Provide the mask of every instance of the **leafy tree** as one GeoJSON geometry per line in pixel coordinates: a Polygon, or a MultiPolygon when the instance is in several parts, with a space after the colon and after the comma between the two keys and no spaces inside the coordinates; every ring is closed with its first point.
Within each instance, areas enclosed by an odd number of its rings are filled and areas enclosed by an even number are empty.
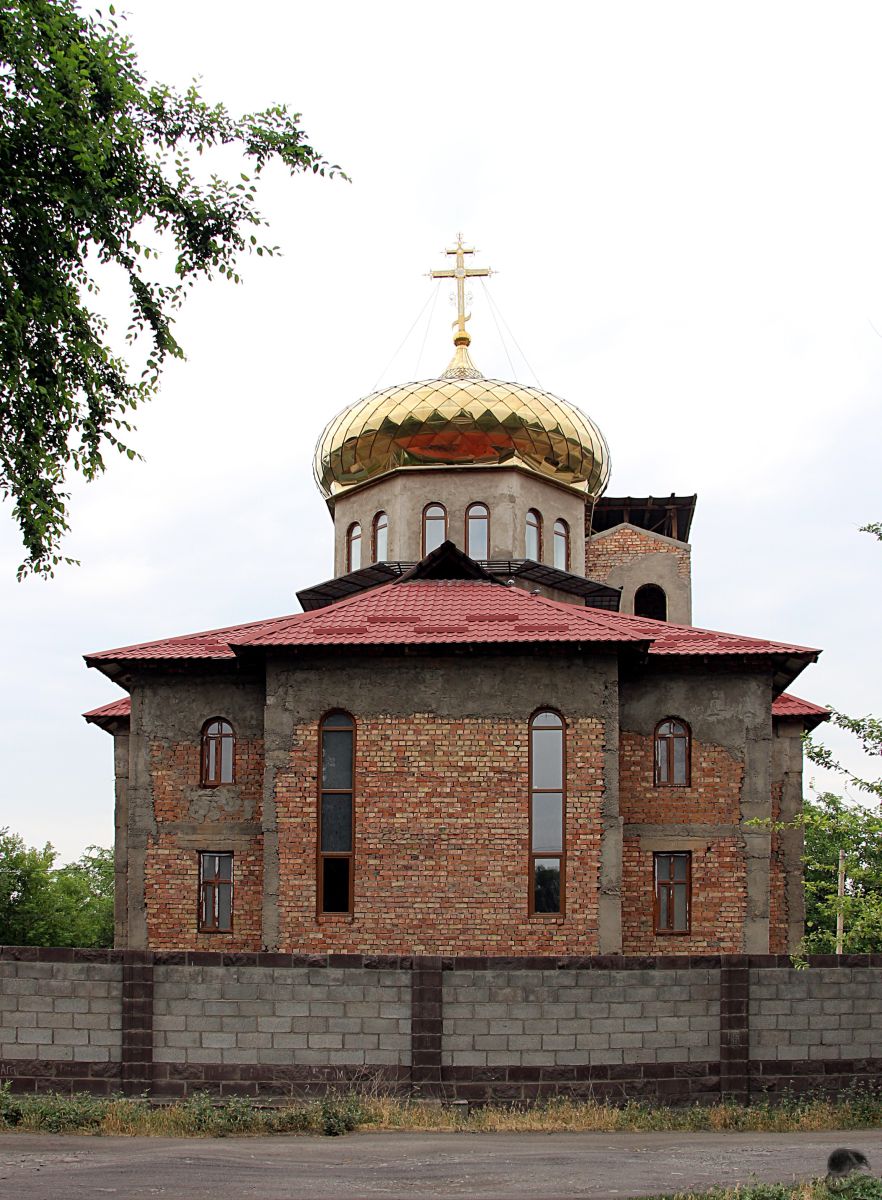
{"type": "Polygon", "coordinates": [[[77,862],[55,868],[56,852],[48,842],[42,849],[27,847],[19,835],[0,828],[0,944],[98,947],[113,945],[113,851],[90,846],[77,862]]]}
{"type": "Polygon", "coordinates": [[[844,935],[843,948],[846,953],[866,953],[882,951],[882,815],[864,806],[852,804],[831,793],[822,793],[804,802],[806,931],[805,949],[813,953],[833,953],[836,947],[838,860],[840,848],[845,851],[846,894],[842,902],[844,917],[844,935]]]}
{"type": "Polygon", "coordinates": [[[111,7],[109,19],[81,15],[73,0],[10,0],[0,7],[0,351],[0,494],[11,499],[27,555],[18,572],[52,574],[68,524],[66,478],[71,470],[91,479],[102,471],[108,446],[135,457],[126,443],[132,410],[155,393],[164,360],[183,354],[172,332],[173,314],[196,279],[217,274],[239,281],[236,264],[241,251],[272,254],[275,248],[259,243],[253,229],[265,224],[255,206],[256,183],[244,173],[234,181],[196,170],[196,158],[213,148],[234,145],[252,164],[255,177],[275,158],[292,172],[336,173],[305,140],[298,117],[281,105],[234,119],[222,105],[208,106],[193,86],[183,94],[145,80],[111,7]],[[111,343],[106,320],[94,305],[99,279],[111,271],[127,281],[130,309],[129,344],[146,334],[144,370],[131,367],[111,343]],[[175,268],[163,274],[159,249],[171,250],[175,268]]]}

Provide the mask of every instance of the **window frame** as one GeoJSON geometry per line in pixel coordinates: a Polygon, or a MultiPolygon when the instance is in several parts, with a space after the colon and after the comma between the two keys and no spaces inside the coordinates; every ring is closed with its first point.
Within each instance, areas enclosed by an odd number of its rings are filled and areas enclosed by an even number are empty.
{"type": "Polygon", "coordinates": [[[529,559],[530,557],[527,541],[527,530],[531,527],[530,518],[535,518],[532,526],[536,528],[537,534],[537,554],[534,561],[542,563],[544,546],[543,545],[543,534],[544,534],[542,514],[534,508],[529,508],[525,518],[525,557],[529,559]]]}
{"type": "Polygon", "coordinates": [[[691,932],[692,910],[692,851],[655,851],[653,855],[653,931],[655,936],[689,936],[691,932]],[[669,917],[673,922],[674,908],[674,890],[676,883],[671,865],[669,878],[663,881],[659,880],[658,863],[659,858],[683,858],[686,863],[686,877],[684,883],[686,891],[686,923],[684,929],[675,929],[671,927],[661,927],[659,922],[661,907],[660,897],[662,885],[666,887],[669,893],[668,906],[669,917]]]}
{"type": "Polygon", "coordinates": [[[389,522],[388,515],[385,510],[380,510],[375,515],[372,522],[371,545],[371,559],[372,563],[376,563],[380,561],[388,561],[388,544],[389,522]],[[385,523],[382,527],[385,531],[386,535],[386,557],[381,560],[378,555],[378,535],[381,528],[380,524],[381,518],[385,523]]]}
{"type": "MultiPolygon", "coordinates": [[[[235,915],[234,908],[234,852],[229,851],[206,850],[197,852],[198,856],[197,921],[197,932],[208,934],[228,934],[234,932],[235,915]],[[206,910],[204,896],[206,888],[213,888],[216,895],[219,884],[229,886],[230,900],[229,909],[230,913],[229,928],[224,928],[203,922],[203,914],[206,910]],[[223,880],[217,874],[210,880],[206,879],[204,870],[205,860],[210,857],[217,858],[228,858],[230,863],[229,880],[223,880]]],[[[212,903],[212,913],[217,907],[216,903],[212,903]]]]}
{"type": "Polygon", "coordinates": [[[445,505],[437,501],[433,501],[426,504],[422,510],[421,525],[421,559],[431,552],[427,550],[427,521],[437,521],[441,518],[428,516],[429,509],[439,508],[443,514],[443,535],[439,546],[448,540],[449,520],[448,510],[445,505]]]}
{"type": "Polygon", "coordinates": [[[560,517],[555,520],[553,528],[553,565],[558,569],[569,571],[570,567],[570,528],[568,522],[563,518],[560,517]],[[563,538],[564,550],[564,563],[563,567],[559,567],[557,563],[557,549],[559,536],[563,538]]]}
{"type": "Polygon", "coordinates": [[[346,533],[345,554],[346,560],[345,565],[347,574],[355,570],[361,569],[361,554],[363,533],[360,521],[353,521],[347,529],[346,533]],[[359,566],[353,567],[353,543],[357,541],[358,545],[359,555],[359,566]]]}
{"type": "Polygon", "coordinates": [[[200,738],[200,786],[204,788],[213,788],[236,784],[236,761],[237,739],[234,727],[227,718],[216,715],[203,722],[200,738]],[[212,740],[219,743],[216,757],[219,778],[210,780],[208,771],[209,763],[208,745],[212,740]],[[223,750],[223,739],[228,739],[232,742],[230,779],[222,779],[223,750]],[[229,733],[209,734],[207,729],[215,723],[225,726],[229,733]]]}
{"type": "Polygon", "coordinates": [[[543,920],[556,920],[566,916],[567,813],[567,723],[561,711],[552,706],[540,706],[530,715],[528,727],[528,917],[543,920]],[[561,852],[534,852],[533,847],[533,800],[535,795],[556,794],[558,789],[533,788],[533,745],[534,723],[536,718],[548,712],[560,719],[561,752],[561,852]],[[536,912],[535,907],[535,859],[557,858],[559,862],[560,880],[560,903],[557,912],[536,912]]]}
{"type": "MultiPolygon", "coordinates": [[[[349,920],[354,916],[355,836],[356,832],[355,810],[356,802],[356,757],[357,727],[355,719],[348,710],[337,707],[323,712],[318,725],[318,747],[316,837],[316,919],[335,918],[349,920]],[[323,788],[324,752],[324,737],[326,722],[333,716],[347,717],[352,735],[351,790],[323,788]],[[322,821],[323,799],[325,795],[347,795],[351,795],[351,848],[349,852],[323,852],[322,847],[322,821]],[[323,907],[324,889],[324,863],[329,858],[349,860],[348,907],[346,911],[325,911],[323,907]]],[[[338,730],[348,727],[340,725],[331,727],[338,730]]]]}
{"type": "Polygon", "coordinates": [[[469,503],[465,511],[464,526],[464,539],[467,556],[474,558],[475,556],[471,554],[470,539],[470,523],[472,511],[476,509],[482,509],[485,528],[487,555],[483,560],[479,559],[475,561],[488,561],[490,557],[490,508],[486,503],[479,501],[469,503]]]}
{"type": "Polygon", "coordinates": [[[661,719],[656,725],[653,737],[652,753],[653,761],[653,787],[691,787],[691,760],[692,734],[690,724],[678,716],[669,715],[661,719]],[[686,744],[685,757],[685,778],[681,781],[674,781],[674,768],[676,759],[674,743],[678,740],[684,740],[686,744]],[[662,742],[666,744],[665,755],[668,777],[665,781],[660,778],[658,746],[662,742]],[[681,726],[684,732],[682,736],[677,734],[661,734],[660,730],[667,722],[681,726]]]}

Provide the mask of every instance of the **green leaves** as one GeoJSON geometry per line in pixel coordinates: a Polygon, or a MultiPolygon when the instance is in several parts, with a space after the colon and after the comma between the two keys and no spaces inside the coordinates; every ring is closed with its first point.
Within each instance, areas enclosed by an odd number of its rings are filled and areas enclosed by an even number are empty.
{"type": "Polygon", "coordinates": [[[68,524],[64,482],[69,469],[92,479],[103,470],[106,446],[118,444],[112,430],[131,428],[120,415],[153,397],[166,358],[184,356],[172,332],[174,314],[197,279],[217,273],[238,282],[237,258],[242,251],[274,253],[246,230],[265,223],[255,207],[256,189],[246,172],[234,183],[216,175],[200,183],[189,158],[223,145],[239,145],[258,175],[271,158],[279,159],[291,170],[343,175],[306,143],[298,118],[281,105],[236,119],[221,105],[207,105],[193,83],[183,95],[164,85],[148,85],[139,71],[131,42],[120,34],[112,9],[107,23],[80,15],[72,0],[13,0],[0,8],[0,398],[0,494],[12,501],[27,555],[18,574],[51,574],[68,524]],[[151,348],[141,373],[110,347],[106,323],[93,305],[96,263],[121,270],[128,282],[130,312],[129,345],[146,337],[151,348]],[[144,236],[153,232],[172,249],[175,282],[164,281],[162,255],[144,236]]]}
{"type": "Polygon", "coordinates": [[[805,839],[804,868],[806,911],[805,950],[811,953],[829,953],[835,950],[836,915],[840,904],[837,895],[839,849],[845,850],[846,894],[841,903],[844,915],[844,952],[849,953],[869,953],[882,951],[882,815],[861,805],[853,804],[831,793],[823,793],[804,802],[803,819],[805,839]]]}

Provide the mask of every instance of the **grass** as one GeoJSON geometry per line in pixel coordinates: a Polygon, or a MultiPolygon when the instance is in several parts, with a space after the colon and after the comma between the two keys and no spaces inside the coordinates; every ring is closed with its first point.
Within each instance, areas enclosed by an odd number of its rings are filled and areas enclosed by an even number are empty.
{"type": "Polygon", "coordinates": [[[843,1200],[882,1200],[882,1180],[865,1174],[854,1174],[834,1192],[827,1188],[823,1180],[810,1180],[790,1185],[757,1183],[746,1186],[727,1189],[715,1189],[705,1192],[684,1192],[653,1198],[651,1200],[831,1200],[832,1196],[843,1200]]]}
{"type": "MultiPolygon", "coordinates": [[[[65,1095],[58,1093],[13,1095],[8,1084],[0,1085],[0,1130],[130,1136],[206,1137],[310,1133],[334,1136],[357,1129],[376,1131],[556,1132],[736,1131],[787,1132],[869,1128],[882,1125],[882,1092],[854,1090],[836,1100],[814,1097],[787,1097],[748,1106],[729,1103],[675,1108],[631,1102],[620,1105],[560,1097],[530,1105],[489,1105],[464,1111],[441,1104],[426,1104],[381,1093],[335,1092],[272,1107],[245,1097],[216,1098],[198,1092],[183,1101],[157,1106],[145,1098],[97,1098],[84,1094],[65,1095]]],[[[790,1200],[791,1192],[773,1195],[737,1193],[739,1200],[790,1200]]],[[[714,1193],[711,1200],[729,1200],[730,1193],[714,1193]]],[[[795,1200],[815,1200],[811,1196],[793,1193],[795,1200]]],[[[846,1200],[864,1199],[844,1193],[846,1200]]],[[[868,1200],[882,1200],[881,1192],[868,1200]]]]}

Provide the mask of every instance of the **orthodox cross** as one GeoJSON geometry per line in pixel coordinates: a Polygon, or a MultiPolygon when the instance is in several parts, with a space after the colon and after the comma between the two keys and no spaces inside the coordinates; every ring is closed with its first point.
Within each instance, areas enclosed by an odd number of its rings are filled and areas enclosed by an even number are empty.
{"type": "Polygon", "coordinates": [[[475,249],[464,247],[461,233],[457,235],[457,246],[444,252],[448,255],[456,257],[456,266],[452,269],[431,271],[431,277],[435,279],[451,278],[456,280],[458,316],[454,326],[456,330],[454,341],[463,336],[468,337],[465,325],[472,315],[466,312],[466,302],[465,285],[466,279],[476,277],[489,277],[493,272],[488,268],[466,268],[465,263],[465,255],[475,254],[475,249]]]}

